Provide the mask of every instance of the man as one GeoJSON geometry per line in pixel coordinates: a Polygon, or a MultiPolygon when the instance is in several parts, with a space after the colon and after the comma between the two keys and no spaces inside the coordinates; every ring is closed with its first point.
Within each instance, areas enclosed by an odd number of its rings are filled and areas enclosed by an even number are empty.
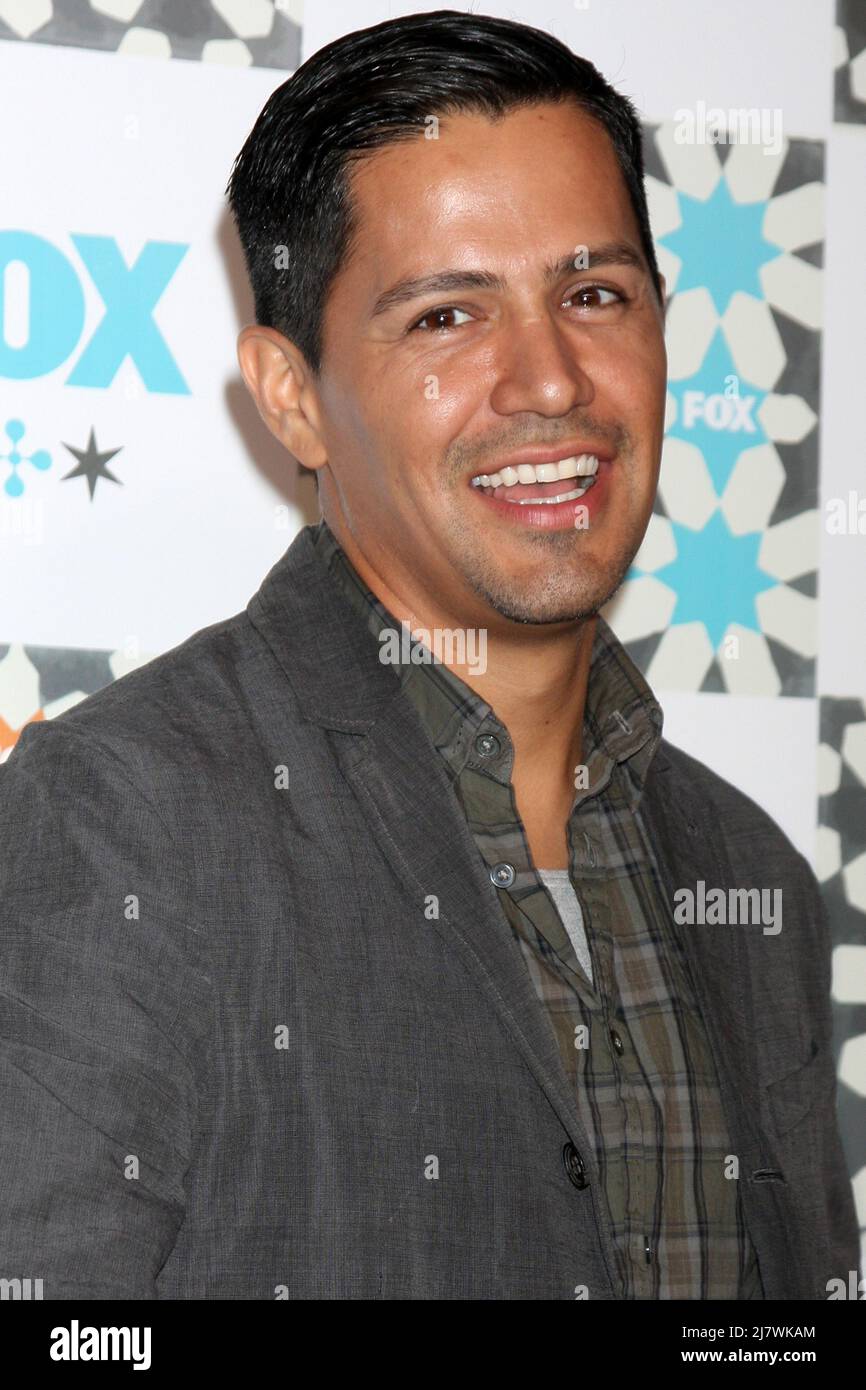
{"type": "Polygon", "coordinates": [[[46,1297],[200,1298],[819,1299],[857,1263],[853,1203],[835,1122],[827,932],[813,875],[779,830],[737,790],[662,741],[660,706],[598,613],[626,575],[650,516],[660,466],[665,392],[664,297],[646,215],[639,125],[631,104],[550,36],[509,22],[442,11],[388,22],[325,47],[270,98],[233,168],[229,191],[255,292],[257,322],[240,333],[238,363],[265,422],[317,481],[323,521],[301,531],[244,612],[209,628],[45,726],[27,728],[3,771],[1,1272],[43,1276],[46,1297]],[[700,885],[724,893],[781,890],[783,926],[682,924],[674,902],[700,885]]]}

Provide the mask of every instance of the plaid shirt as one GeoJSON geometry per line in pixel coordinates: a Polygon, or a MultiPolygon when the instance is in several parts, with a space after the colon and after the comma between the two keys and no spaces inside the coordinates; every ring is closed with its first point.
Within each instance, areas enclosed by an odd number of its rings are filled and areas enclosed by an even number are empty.
{"type": "MultiPolygon", "coordinates": [[[[580,1117],[596,1150],[625,1299],[750,1299],[763,1297],[755,1254],[742,1218],[738,1181],[724,1177],[730,1146],[714,1064],[682,949],[672,929],[657,865],[641,819],[640,802],[645,778],[661,736],[662,713],[648,686],[606,624],[598,618],[582,735],[587,787],[577,789],[569,821],[570,880],[578,899],[592,955],[592,983],[583,971],[552,898],[534,867],[511,784],[514,745],[490,706],[441,662],[397,667],[403,687],[448,770],[451,783],[523,955],[536,992],[551,1021],[580,1117]]],[[[322,518],[312,536],[332,576],[376,638],[384,627],[400,634],[400,623],[367,588],[322,518]]]]}

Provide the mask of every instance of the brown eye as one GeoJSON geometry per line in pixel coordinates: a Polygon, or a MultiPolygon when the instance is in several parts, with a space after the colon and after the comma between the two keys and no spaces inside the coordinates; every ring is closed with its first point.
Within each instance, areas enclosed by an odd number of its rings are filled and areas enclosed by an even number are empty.
{"type": "Polygon", "coordinates": [[[581,301],[578,307],[587,308],[602,308],[609,307],[612,302],[623,302],[625,297],[619,292],[600,285],[589,284],[580,286],[574,291],[570,299],[581,301]],[[608,300],[602,300],[601,296],[609,296],[608,300]],[[585,302],[588,297],[592,302],[585,302]]]}
{"type": "MultiPolygon", "coordinates": [[[[429,311],[411,327],[410,331],[421,328],[429,320],[438,320],[444,317],[467,312],[452,306],[439,306],[429,311]]],[[[451,326],[460,326],[437,322],[432,329],[426,329],[422,331],[448,331],[451,326]]],[[[467,313],[466,318],[471,317],[467,313]]]]}

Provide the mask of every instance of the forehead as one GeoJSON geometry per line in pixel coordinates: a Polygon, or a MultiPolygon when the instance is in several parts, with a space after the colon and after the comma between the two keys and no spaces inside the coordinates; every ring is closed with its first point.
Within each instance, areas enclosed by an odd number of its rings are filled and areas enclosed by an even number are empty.
{"type": "Polygon", "coordinates": [[[570,102],[518,108],[495,120],[473,112],[440,118],[437,138],[429,139],[423,134],[382,147],[356,165],[350,177],[351,197],[358,225],[352,260],[346,273],[381,283],[394,272],[425,268],[432,261],[454,263],[455,254],[480,255],[511,246],[530,253],[532,249],[595,241],[626,233],[637,236],[637,224],[611,139],[602,125],[570,102]]]}

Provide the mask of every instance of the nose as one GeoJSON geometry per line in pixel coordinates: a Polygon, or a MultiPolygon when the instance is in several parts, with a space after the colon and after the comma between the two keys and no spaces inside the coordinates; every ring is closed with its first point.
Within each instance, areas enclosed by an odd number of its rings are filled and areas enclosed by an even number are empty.
{"type": "Polygon", "coordinates": [[[498,349],[496,380],[491,396],[491,405],[501,416],[524,412],[553,416],[566,415],[577,406],[587,406],[593,401],[595,392],[582,353],[578,334],[573,331],[566,333],[548,314],[516,317],[503,326],[502,341],[498,349]]]}

